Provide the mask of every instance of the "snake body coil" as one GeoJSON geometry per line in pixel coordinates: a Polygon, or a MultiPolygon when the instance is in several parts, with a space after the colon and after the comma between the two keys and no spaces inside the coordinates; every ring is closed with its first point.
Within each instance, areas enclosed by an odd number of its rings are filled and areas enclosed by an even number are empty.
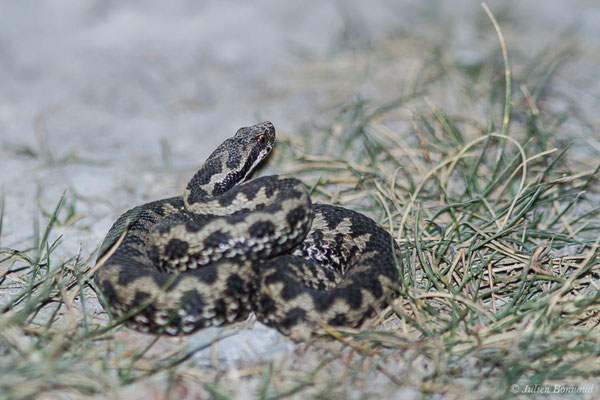
{"type": "Polygon", "coordinates": [[[384,307],[398,281],[398,268],[401,264],[396,244],[387,232],[366,216],[341,207],[318,204],[312,205],[307,187],[299,179],[274,176],[261,177],[241,184],[269,153],[275,142],[275,130],[270,121],[241,129],[213,152],[188,184],[182,196],[152,202],[130,209],[118,219],[108,233],[101,247],[94,279],[102,303],[113,316],[121,318],[130,326],[142,331],[174,335],[191,332],[210,325],[219,325],[245,319],[252,310],[261,321],[286,333],[296,324],[304,322],[323,322],[333,325],[358,326],[376,310],[384,307]]]}

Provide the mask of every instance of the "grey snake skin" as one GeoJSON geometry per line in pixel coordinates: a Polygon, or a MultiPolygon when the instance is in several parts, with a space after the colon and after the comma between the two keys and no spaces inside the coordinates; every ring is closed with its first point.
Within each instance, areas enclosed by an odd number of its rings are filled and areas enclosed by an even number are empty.
{"type": "Polygon", "coordinates": [[[402,265],[397,245],[387,231],[365,215],[337,206],[311,203],[308,189],[299,179],[267,176],[244,182],[258,164],[269,154],[275,143],[275,130],[270,121],[240,129],[213,152],[188,184],[182,196],[151,202],[126,211],[114,224],[101,245],[94,280],[100,302],[112,316],[124,320],[127,325],[144,332],[173,335],[186,334],[208,326],[216,326],[243,320],[253,311],[260,321],[286,334],[297,324],[346,326],[357,327],[393,298],[402,265]]]}

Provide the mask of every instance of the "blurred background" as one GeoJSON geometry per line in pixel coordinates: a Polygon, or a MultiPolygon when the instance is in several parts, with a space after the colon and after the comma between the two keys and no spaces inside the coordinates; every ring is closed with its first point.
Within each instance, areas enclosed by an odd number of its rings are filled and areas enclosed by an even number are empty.
{"type": "MultiPolygon", "coordinates": [[[[81,1],[1,2],[0,6],[0,71],[2,75],[0,103],[1,149],[40,145],[36,130],[43,129],[48,148],[58,159],[70,153],[97,161],[120,160],[136,157],[158,158],[161,138],[169,140],[176,164],[181,156],[202,159],[206,152],[241,126],[270,118],[281,132],[295,132],[301,123],[327,122],[348,96],[360,96],[376,103],[406,92],[405,85],[437,59],[474,70],[492,54],[500,55],[496,34],[479,1],[371,1],[367,7],[362,1],[305,1],[301,2],[251,1],[81,1]]],[[[560,60],[561,67],[554,79],[586,108],[597,109],[599,92],[598,65],[600,40],[600,6],[595,0],[548,0],[543,2],[495,1],[488,2],[503,30],[513,65],[518,68],[535,59],[534,55],[569,49],[569,57],[560,60]]],[[[3,185],[13,184],[3,173],[3,185]]],[[[454,98],[463,93],[453,90],[454,98]]],[[[1,159],[13,158],[10,152],[1,159]]]]}

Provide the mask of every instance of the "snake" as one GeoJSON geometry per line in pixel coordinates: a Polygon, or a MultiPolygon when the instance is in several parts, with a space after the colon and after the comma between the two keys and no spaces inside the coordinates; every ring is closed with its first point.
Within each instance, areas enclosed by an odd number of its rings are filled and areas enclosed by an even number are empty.
{"type": "Polygon", "coordinates": [[[252,313],[263,323],[288,335],[296,326],[334,326],[357,327],[385,308],[398,292],[402,263],[398,245],[387,230],[365,215],[340,206],[312,203],[309,188],[298,178],[274,175],[248,179],[258,165],[268,156],[275,144],[276,134],[272,122],[265,122],[241,128],[213,151],[185,187],[182,195],[151,202],[133,208],[121,215],[110,229],[100,247],[93,279],[93,287],[101,304],[114,321],[145,333],[173,335],[189,334],[205,327],[223,325],[245,320],[252,313]]]}

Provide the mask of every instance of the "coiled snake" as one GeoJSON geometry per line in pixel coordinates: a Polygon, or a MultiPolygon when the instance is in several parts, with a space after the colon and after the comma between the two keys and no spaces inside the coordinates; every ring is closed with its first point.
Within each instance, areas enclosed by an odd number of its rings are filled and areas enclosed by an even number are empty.
{"type": "Polygon", "coordinates": [[[275,142],[275,129],[269,121],[240,129],[213,152],[188,184],[182,196],[152,202],[133,208],[122,215],[110,229],[100,249],[94,281],[101,303],[113,316],[125,320],[126,324],[141,331],[174,335],[192,332],[203,327],[243,320],[253,310],[260,321],[285,333],[298,323],[325,323],[333,325],[358,326],[392,297],[401,265],[397,246],[388,232],[364,215],[341,207],[312,203],[307,188],[299,179],[274,176],[260,177],[241,184],[270,152],[275,142]]]}

